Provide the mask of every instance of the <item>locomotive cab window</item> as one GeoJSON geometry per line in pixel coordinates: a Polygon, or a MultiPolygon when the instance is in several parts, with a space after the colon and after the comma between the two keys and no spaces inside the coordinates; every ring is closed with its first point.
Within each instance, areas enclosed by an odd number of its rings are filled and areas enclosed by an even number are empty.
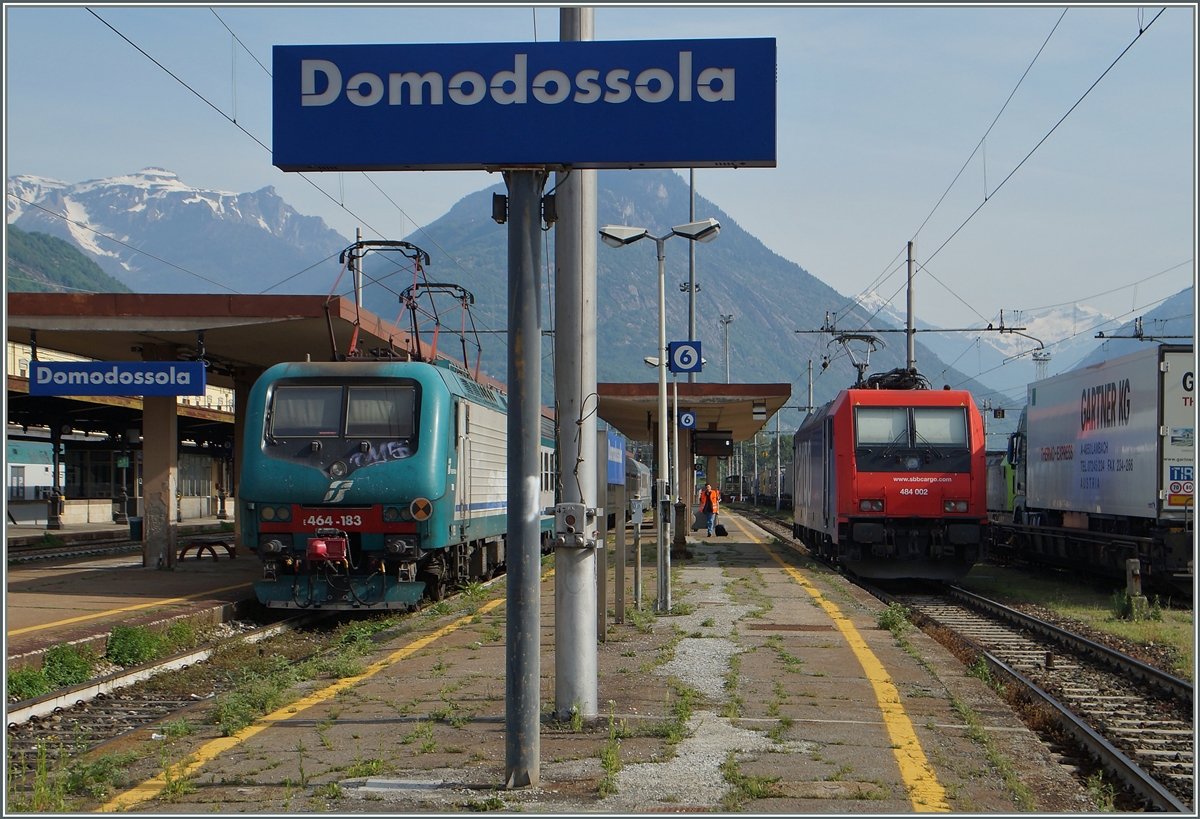
{"type": "Polygon", "coordinates": [[[334,437],[340,435],[342,402],[342,388],[338,386],[288,386],[275,389],[271,416],[271,433],[276,437],[334,437]]]}
{"type": "Polygon", "coordinates": [[[858,406],[855,410],[855,456],[858,469],[864,471],[893,472],[970,472],[970,455],[967,414],[965,407],[892,407],[858,406]]]}
{"type": "Polygon", "coordinates": [[[956,449],[965,449],[968,445],[966,411],[961,407],[914,407],[913,411],[916,445],[944,446],[956,449]]]}
{"type": "Polygon", "coordinates": [[[856,412],[857,444],[859,448],[880,445],[885,446],[896,443],[907,446],[908,432],[908,422],[907,409],[902,407],[857,407],[856,412]]]}
{"type": "Polygon", "coordinates": [[[346,432],[347,437],[379,437],[394,440],[412,438],[414,431],[415,389],[410,386],[397,387],[391,386],[372,386],[368,387],[349,387],[346,432]]]}

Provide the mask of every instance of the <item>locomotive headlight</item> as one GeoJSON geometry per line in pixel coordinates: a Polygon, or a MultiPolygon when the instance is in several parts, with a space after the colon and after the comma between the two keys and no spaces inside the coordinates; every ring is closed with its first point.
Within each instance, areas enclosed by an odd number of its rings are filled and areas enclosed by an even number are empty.
{"type": "Polygon", "coordinates": [[[280,506],[275,510],[276,518],[281,521],[286,521],[290,520],[290,507],[286,506],[280,506]]]}
{"type": "Polygon", "coordinates": [[[401,514],[399,509],[395,507],[385,507],[382,516],[384,521],[391,523],[399,520],[401,514]]]}
{"type": "Polygon", "coordinates": [[[329,469],[330,474],[335,478],[342,478],[347,474],[348,470],[347,465],[341,461],[337,461],[332,464],[329,469]]]}
{"type": "Polygon", "coordinates": [[[962,501],[946,500],[944,503],[944,512],[966,512],[968,509],[968,505],[967,501],[962,501]]]}
{"type": "Polygon", "coordinates": [[[883,512],[883,501],[878,499],[864,499],[860,501],[860,510],[866,512],[883,512]]]}
{"type": "Polygon", "coordinates": [[[275,519],[276,511],[274,507],[267,506],[263,506],[260,513],[263,521],[271,521],[275,519]]]}

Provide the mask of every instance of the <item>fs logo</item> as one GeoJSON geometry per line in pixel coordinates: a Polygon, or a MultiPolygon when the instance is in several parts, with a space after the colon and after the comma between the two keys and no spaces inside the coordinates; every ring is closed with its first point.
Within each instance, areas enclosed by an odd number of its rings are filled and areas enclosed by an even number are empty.
{"type": "Polygon", "coordinates": [[[331,482],[329,489],[323,499],[322,503],[336,503],[342,501],[346,493],[353,484],[353,480],[335,480],[331,482]]]}

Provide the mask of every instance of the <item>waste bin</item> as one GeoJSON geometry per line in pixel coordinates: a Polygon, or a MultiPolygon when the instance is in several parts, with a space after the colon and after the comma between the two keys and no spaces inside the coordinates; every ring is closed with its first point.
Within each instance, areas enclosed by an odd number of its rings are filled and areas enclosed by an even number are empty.
{"type": "Polygon", "coordinates": [[[143,518],[139,516],[129,517],[130,540],[135,541],[143,541],[143,518]]]}

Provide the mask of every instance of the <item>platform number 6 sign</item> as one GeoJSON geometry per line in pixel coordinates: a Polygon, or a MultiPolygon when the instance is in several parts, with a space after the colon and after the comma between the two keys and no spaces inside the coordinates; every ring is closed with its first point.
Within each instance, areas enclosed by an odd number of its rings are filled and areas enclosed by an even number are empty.
{"type": "Polygon", "coordinates": [[[700,372],[702,368],[701,345],[699,341],[675,341],[669,343],[668,348],[669,370],[674,373],[689,372],[700,372]]]}

